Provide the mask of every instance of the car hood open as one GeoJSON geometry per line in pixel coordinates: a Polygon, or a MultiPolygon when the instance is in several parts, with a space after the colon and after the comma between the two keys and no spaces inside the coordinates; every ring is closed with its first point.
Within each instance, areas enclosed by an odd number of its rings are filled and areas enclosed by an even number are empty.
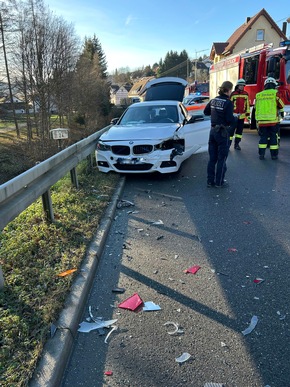
{"type": "Polygon", "coordinates": [[[183,101],[185,88],[189,82],[181,78],[175,77],[163,77],[155,79],[150,81],[146,84],[140,94],[145,94],[144,101],[166,100],[183,101]]]}
{"type": "Polygon", "coordinates": [[[100,137],[100,140],[105,142],[112,141],[118,141],[151,140],[155,141],[157,140],[161,140],[172,137],[180,125],[175,123],[171,124],[166,123],[157,125],[151,124],[144,124],[128,126],[117,125],[112,127],[100,137]]]}

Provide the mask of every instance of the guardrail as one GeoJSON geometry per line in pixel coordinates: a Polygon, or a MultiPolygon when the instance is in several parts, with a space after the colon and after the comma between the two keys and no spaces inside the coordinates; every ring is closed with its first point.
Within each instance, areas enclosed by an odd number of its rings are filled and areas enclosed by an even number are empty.
{"type": "MultiPolygon", "coordinates": [[[[91,155],[95,148],[97,139],[112,126],[110,125],[61,151],[60,152],[0,186],[0,231],[10,222],[14,219],[31,204],[37,200],[41,195],[43,204],[44,211],[48,220],[53,221],[54,217],[50,193],[50,188],[70,171],[72,183],[78,188],[78,181],[76,171],[76,167],[80,161],[91,155]]],[[[3,273],[0,265],[0,289],[4,286],[3,273]]]]}

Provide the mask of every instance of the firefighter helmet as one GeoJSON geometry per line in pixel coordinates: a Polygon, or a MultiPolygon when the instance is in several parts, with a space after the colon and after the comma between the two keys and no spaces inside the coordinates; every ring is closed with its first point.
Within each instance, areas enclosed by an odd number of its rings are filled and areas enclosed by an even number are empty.
{"type": "Polygon", "coordinates": [[[240,80],[239,78],[236,84],[237,86],[242,85],[240,86],[245,86],[246,84],[245,80],[241,78],[240,80]]]}
{"type": "Polygon", "coordinates": [[[269,77],[265,80],[264,85],[264,86],[268,84],[272,83],[276,86],[278,85],[277,80],[276,82],[275,78],[271,77],[269,77]]]}

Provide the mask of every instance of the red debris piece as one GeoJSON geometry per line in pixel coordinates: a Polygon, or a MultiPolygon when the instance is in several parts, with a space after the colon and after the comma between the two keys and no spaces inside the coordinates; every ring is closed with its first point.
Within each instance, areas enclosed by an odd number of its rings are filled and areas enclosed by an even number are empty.
{"type": "Polygon", "coordinates": [[[183,271],[186,273],[196,274],[197,272],[201,267],[197,265],[196,266],[192,266],[192,267],[185,270],[183,271]]]}
{"type": "Polygon", "coordinates": [[[106,371],[103,373],[107,376],[112,376],[113,375],[113,371],[106,371]]]}
{"type": "Polygon", "coordinates": [[[251,222],[249,221],[243,221],[244,224],[251,224],[251,222]]]}
{"type": "Polygon", "coordinates": [[[235,248],[228,248],[228,251],[231,252],[236,252],[239,251],[235,248]]]}
{"type": "Polygon", "coordinates": [[[254,283],[259,284],[265,281],[263,280],[265,279],[259,278],[255,278],[254,281],[254,283]]]}
{"type": "Polygon", "coordinates": [[[139,308],[144,305],[143,301],[137,293],[134,294],[118,305],[119,308],[128,309],[133,311],[137,311],[138,309],[139,308]]]}

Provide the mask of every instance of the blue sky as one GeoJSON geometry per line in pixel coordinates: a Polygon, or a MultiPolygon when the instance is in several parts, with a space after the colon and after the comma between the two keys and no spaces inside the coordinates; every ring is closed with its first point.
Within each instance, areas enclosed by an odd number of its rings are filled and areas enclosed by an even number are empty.
{"type": "MultiPolygon", "coordinates": [[[[171,50],[179,52],[185,49],[191,59],[209,53],[213,42],[224,42],[245,21],[247,16],[253,16],[264,7],[281,29],[283,21],[290,17],[289,0],[270,1],[264,0],[249,1],[223,0],[222,2],[214,1],[180,0],[176,1],[170,0],[148,1],[124,0],[44,0],[46,5],[58,16],[62,16],[68,23],[73,23],[77,34],[80,38],[97,36],[101,44],[107,60],[109,73],[124,67],[128,67],[132,70],[148,65],[152,65],[165,57],[166,53],[171,50]]],[[[290,23],[287,27],[287,36],[290,36],[290,23]]]]}

